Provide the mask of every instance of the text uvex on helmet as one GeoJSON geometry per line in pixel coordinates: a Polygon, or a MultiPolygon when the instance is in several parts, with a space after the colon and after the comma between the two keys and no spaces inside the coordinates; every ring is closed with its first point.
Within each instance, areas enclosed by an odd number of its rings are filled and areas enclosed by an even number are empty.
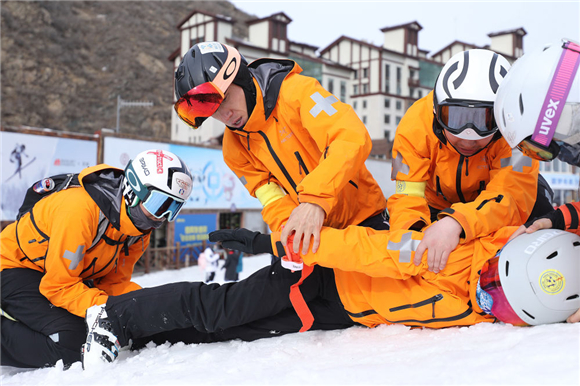
{"type": "Polygon", "coordinates": [[[192,176],[186,164],[176,155],[168,151],[155,149],[142,152],[129,162],[125,169],[124,189],[123,193],[128,206],[133,207],[142,202],[146,210],[157,218],[166,217],[168,221],[173,221],[190,195],[192,188],[192,176]]]}
{"type": "Polygon", "coordinates": [[[500,320],[516,325],[534,325],[563,322],[580,308],[580,236],[560,230],[552,229],[545,229],[533,233],[520,235],[504,246],[493,259],[490,259],[482,269],[480,280],[481,288],[490,294],[493,299],[492,313],[500,320]]]}
{"type": "Polygon", "coordinates": [[[559,154],[559,141],[573,145],[580,142],[580,76],[578,75],[580,59],[580,45],[565,39],[563,39],[525,54],[515,62],[513,67],[498,90],[498,94],[495,106],[495,116],[503,136],[512,148],[518,147],[527,155],[533,158],[546,161],[553,159],[559,154]]]}
{"type": "Polygon", "coordinates": [[[233,81],[237,74],[241,64],[248,64],[243,57],[235,48],[218,42],[203,42],[195,45],[185,54],[175,73],[175,90],[177,101],[174,106],[177,115],[186,123],[193,128],[197,128],[209,117],[215,113],[224,99],[224,94],[233,81]]]}
{"type": "Polygon", "coordinates": [[[502,56],[490,50],[474,49],[455,54],[447,62],[442,69],[436,81],[433,100],[434,104],[434,112],[438,123],[450,133],[462,139],[477,140],[493,135],[498,129],[493,116],[493,106],[498,88],[510,67],[509,62],[502,56]]]}

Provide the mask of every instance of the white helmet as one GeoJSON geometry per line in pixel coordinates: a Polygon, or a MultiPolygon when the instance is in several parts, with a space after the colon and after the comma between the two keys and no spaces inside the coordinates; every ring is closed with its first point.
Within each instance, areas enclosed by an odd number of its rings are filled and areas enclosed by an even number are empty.
{"type": "Polygon", "coordinates": [[[522,234],[507,244],[482,268],[480,280],[481,288],[490,294],[493,299],[492,313],[499,319],[507,323],[518,325],[534,325],[563,322],[580,308],[580,236],[560,230],[552,229],[545,229],[529,234],[522,234]]]}
{"type": "Polygon", "coordinates": [[[455,54],[445,65],[437,78],[434,93],[434,110],[437,123],[452,134],[462,139],[477,140],[493,135],[497,130],[493,114],[493,106],[496,99],[496,93],[500,84],[510,68],[509,62],[502,56],[490,50],[474,49],[455,54]]]}
{"type": "Polygon", "coordinates": [[[565,142],[572,145],[580,142],[580,77],[578,73],[580,58],[580,45],[565,39],[530,52],[518,59],[499,89],[495,107],[495,116],[503,136],[512,148],[519,147],[528,156],[542,160],[551,160],[557,156],[559,149],[554,140],[565,142]]]}
{"type": "Polygon", "coordinates": [[[192,176],[185,163],[177,156],[169,151],[157,150],[148,150],[138,154],[135,159],[130,161],[125,169],[125,188],[123,193],[129,207],[133,207],[142,202],[146,210],[157,218],[167,217],[168,221],[173,221],[190,195],[192,188],[192,176]]]}

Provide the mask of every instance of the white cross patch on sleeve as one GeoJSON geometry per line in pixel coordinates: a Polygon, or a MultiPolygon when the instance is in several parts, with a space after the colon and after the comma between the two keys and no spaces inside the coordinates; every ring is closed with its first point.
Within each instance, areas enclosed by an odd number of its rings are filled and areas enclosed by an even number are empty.
{"type": "Polygon", "coordinates": [[[316,103],[314,107],[309,111],[311,115],[316,118],[322,111],[326,112],[328,116],[331,116],[338,111],[331,105],[339,101],[335,96],[331,95],[325,98],[318,92],[316,92],[310,96],[312,100],[316,103]]]}

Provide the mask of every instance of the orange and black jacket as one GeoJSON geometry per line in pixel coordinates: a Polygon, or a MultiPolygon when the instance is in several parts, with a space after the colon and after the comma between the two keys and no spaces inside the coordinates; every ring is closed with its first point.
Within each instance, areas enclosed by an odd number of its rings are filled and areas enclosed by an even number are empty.
{"type": "Polygon", "coordinates": [[[558,207],[557,212],[561,213],[562,217],[562,229],[575,234],[580,235],[580,202],[571,202],[558,207]]]}
{"type": "Polygon", "coordinates": [[[437,219],[450,215],[461,224],[465,234],[463,242],[487,235],[507,225],[522,225],[528,218],[536,202],[538,184],[539,162],[524,155],[517,150],[512,151],[504,138],[497,138],[481,151],[469,157],[462,156],[434,130],[433,98],[432,92],[411,106],[399,124],[394,142],[392,155],[393,159],[391,179],[396,181],[396,193],[389,198],[387,205],[390,216],[391,229],[420,229],[432,222],[430,208],[439,213],[437,219]]]}
{"type": "Polygon", "coordinates": [[[252,196],[257,197],[263,205],[262,217],[272,230],[279,230],[289,217],[292,210],[301,203],[313,203],[319,205],[326,213],[325,225],[340,228],[353,224],[358,224],[386,208],[386,201],[379,186],[365,166],[372,144],[367,129],[350,106],[342,102],[322,87],[316,79],[300,75],[302,69],[294,61],[262,59],[250,64],[249,69],[253,76],[257,94],[256,104],[245,126],[239,129],[227,129],[224,134],[223,145],[224,160],[245,186],[252,196]]]}
{"type": "Polygon", "coordinates": [[[98,165],[83,170],[79,175],[80,186],[68,188],[52,194],[38,201],[31,210],[14,223],[5,228],[0,235],[1,250],[0,255],[1,270],[17,268],[31,269],[44,273],[39,288],[40,292],[55,306],[63,308],[75,315],[84,317],[87,308],[106,303],[108,295],[118,295],[142,288],[130,281],[134,266],[149,244],[149,234],[144,234],[134,226],[127,214],[124,200],[120,190],[124,171],[105,165],[98,165]],[[93,280],[94,289],[84,284],[86,280],[93,280]]]}
{"type": "MultiPolygon", "coordinates": [[[[316,264],[333,269],[338,293],[345,309],[353,321],[369,327],[374,327],[381,324],[401,324],[434,328],[471,325],[482,322],[494,322],[495,318],[477,306],[476,291],[481,268],[488,259],[493,258],[498,250],[502,248],[517,227],[505,227],[490,235],[460,245],[450,254],[446,267],[439,274],[427,271],[426,254],[418,267],[413,262],[416,249],[424,233],[409,230],[379,231],[364,227],[350,226],[341,230],[323,227],[319,249],[314,255],[311,251],[302,256],[304,263],[310,265],[316,264]]],[[[277,250],[280,233],[275,231],[272,235],[272,250],[277,250]]]]}

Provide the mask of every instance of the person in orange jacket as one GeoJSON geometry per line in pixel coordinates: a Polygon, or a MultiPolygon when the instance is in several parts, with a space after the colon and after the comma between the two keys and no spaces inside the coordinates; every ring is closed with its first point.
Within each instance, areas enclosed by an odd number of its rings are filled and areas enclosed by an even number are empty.
{"type": "Polygon", "coordinates": [[[424,251],[428,250],[428,266],[434,273],[442,270],[450,253],[460,244],[488,235],[507,225],[521,225],[531,216],[539,216],[552,210],[549,185],[539,186],[539,163],[511,149],[498,131],[493,112],[497,89],[510,67],[508,60],[491,50],[473,49],[455,54],[443,67],[437,79],[434,90],[411,106],[397,127],[392,153],[393,158],[391,179],[396,181],[396,192],[388,198],[387,206],[390,217],[391,229],[424,230],[425,235],[419,247],[417,256],[422,256],[424,251]]]}
{"type": "Polygon", "coordinates": [[[36,368],[55,365],[61,359],[65,368],[80,360],[80,350],[86,335],[84,321],[86,310],[95,305],[105,304],[110,296],[119,295],[140,289],[139,285],[131,281],[133,267],[149,245],[151,230],[162,225],[165,220],[173,221],[191,192],[192,180],[189,170],[180,158],[170,152],[159,150],[150,150],[141,153],[122,170],[103,164],[84,169],[78,175],[70,173],[58,188],[54,182],[58,176],[41,180],[28,191],[24,206],[16,221],[5,228],[0,234],[2,332],[1,337],[1,364],[15,367],[36,368]]]}
{"type": "Polygon", "coordinates": [[[318,249],[320,228],[324,225],[339,228],[359,224],[377,229],[388,229],[385,212],[386,200],[379,186],[364,164],[372,148],[369,134],[353,109],[323,88],[316,79],[301,75],[302,70],[298,64],[291,60],[261,59],[248,64],[235,48],[216,42],[203,42],[195,45],[186,53],[175,73],[176,111],[179,117],[192,128],[197,128],[210,116],[227,125],[223,139],[223,155],[226,163],[253,196],[259,199],[263,206],[262,217],[273,232],[281,229],[284,246],[289,235],[295,231],[293,247],[296,253],[302,240],[304,253],[312,243],[314,252],[318,249]]]}
{"type": "MultiPolygon", "coordinates": [[[[518,148],[527,155],[535,159],[548,162],[556,158],[575,166],[580,167],[580,48],[579,44],[568,39],[562,39],[529,52],[516,61],[513,68],[499,88],[494,112],[500,130],[512,148],[518,148]]],[[[524,233],[532,233],[542,229],[561,229],[580,235],[580,202],[571,202],[562,205],[552,212],[539,218],[533,218],[513,233],[512,238],[524,233]]],[[[570,317],[571,321],[580,322],[580,311],[570,317]]]]}
{"type": "MultiPolygon", "coordinates": [[[[288,248],[290,258],[313,266],[313,273],[304,280],[301,289],[314,318],[310,330],[343,329],[357,324],[373,327],[383,324],[403,324],[409,326],[436,328],[500,321],[521,326],[562,322],[580,307],[580,299],[577,295],[580,282],[580,236],[558,230],[546,230],[533,235],[522,235],[506,245],[507,240],[516,227],[505,227],[490,235],[461,244],[452,253],[445,271],[438,274],[429,271],[425,261],[417,267],[412,261],[424,233],[406,230],[380,231],[358,226],[350,226],[342,230],[322,227],[320,251],[299,256],[288,248]]],[[[115,360],[119,349],[131,340],[139,348],[150,341],[160,344],[166,342],[205,343],[237,339],[248,341],[301,331],[301,322],[287,298],[288,287],[298,280],[297,274],[285,269],[277,262],[258,271],[245,280],[220,286],[185,282],[145,289],[126,295],[110,297],[106,305],[92,307],[87,312],[88,333],[83,355],[83,368],[90,369],[115,360]]],[[[284,260],[279,231],[266,235],[244,229],[214,231],[210,235],[210,241],[248,253],[279,253],[284,260]]]]}

